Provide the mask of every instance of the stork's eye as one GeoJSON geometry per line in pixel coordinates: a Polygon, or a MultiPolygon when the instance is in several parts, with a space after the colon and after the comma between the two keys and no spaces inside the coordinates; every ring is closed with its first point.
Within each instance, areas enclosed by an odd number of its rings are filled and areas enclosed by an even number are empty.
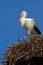
{"type": "Polygon", "coordinates": [[[22,14],[23,14],[23,13],[22,12],[22,14]]]}

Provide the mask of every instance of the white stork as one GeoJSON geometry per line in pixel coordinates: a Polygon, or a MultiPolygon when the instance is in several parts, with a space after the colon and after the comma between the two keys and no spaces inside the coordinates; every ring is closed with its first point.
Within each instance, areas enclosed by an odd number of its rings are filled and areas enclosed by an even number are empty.
{"type": "Polygon", "coordinates": [[[22,11],[20,17],[20,19],[19,20],[23,28],[25,28],[29,36],[30,35],[40,35],[41,34],[40,30],[39,30],[37,25],[34,19],[35,18],[26,18],[27,14],[27,12],[26,11],[22,11]]]}

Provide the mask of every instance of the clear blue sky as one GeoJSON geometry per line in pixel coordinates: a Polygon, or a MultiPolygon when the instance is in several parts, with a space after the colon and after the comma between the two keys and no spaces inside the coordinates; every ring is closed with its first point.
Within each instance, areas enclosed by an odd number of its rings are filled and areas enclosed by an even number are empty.
{"type": "Polygon", "coordinates": [[[6,51],[8,46],[12,45],[17,39],[18,37],[22,37],[26,36],[26,32],[22,29],[20,23],[18,22],[20,15],[20,14],[22,10],[26,10],[28,12],[28,16],[26,17],[30,17],[35,18],[38,25],[42,33],[43,33],[43,0],[0,0],[0,53],[2,53],[6,51]]]}

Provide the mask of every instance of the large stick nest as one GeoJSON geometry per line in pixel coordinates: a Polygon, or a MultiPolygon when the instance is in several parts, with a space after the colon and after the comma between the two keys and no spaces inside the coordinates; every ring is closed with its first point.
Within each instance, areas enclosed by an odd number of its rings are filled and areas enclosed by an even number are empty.
{"type": "Polygon", "coordinates": [[[21,42],[18,42],[16,44],[15,43],[10,46],[10,47],[9,46],[7,51],[5,55],[5,59],[4,62],[6,63],[4,65],[28,65],[29,64],[28,61],[29,61],[29,59],[31,59],[32,57],[43,57],[43,36],[31,36],[30,40],[26,40],[21,42]],[[27,62],[25,63],[25,62],[27,62]],[[22,62],[22,63],[21,62],[22,62]],[[21,64],[20,64],[21,63],[21,64]],[[24,64],[23,63],[24,63],[24,64]],[[27,64],[26,64],[27,63],[27,64]]]}

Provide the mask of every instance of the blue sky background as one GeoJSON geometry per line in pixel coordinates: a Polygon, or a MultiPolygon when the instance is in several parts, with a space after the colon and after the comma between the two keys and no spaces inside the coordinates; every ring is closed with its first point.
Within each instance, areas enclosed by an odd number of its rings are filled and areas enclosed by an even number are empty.
{"type": "Polygon", "coordinates": [[[22,37],[26,36],[26,34],[25,30],[23,30],[19,22],[18,22],[20,15],[20,14],[22,10],[26,10],[28,12],[28,16],[26,17],[30,17],[35,18],[36,21],[43,35],[43,0],[0,0],[0,53],[1,53],[5,52],[8,48],[7,47],[11,45],[16,41],[18,37],[22,37]]]}

